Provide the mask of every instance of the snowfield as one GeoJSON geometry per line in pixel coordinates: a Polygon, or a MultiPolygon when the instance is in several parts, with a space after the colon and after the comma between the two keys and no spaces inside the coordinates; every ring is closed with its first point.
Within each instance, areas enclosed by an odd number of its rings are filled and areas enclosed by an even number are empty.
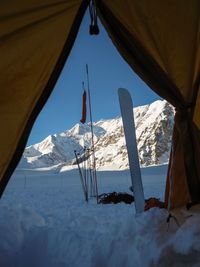
{"type": "MultiPolygon", "coordinates": [[[[166,221],[168,216],[167,210],[154,208],[139,215],[135,215],[134,205],[121,204],[97,205],[95,199],[91,199],[87,204],[84,199],[77,169],[60,173],[47,169],[43,171],[17,170],[13,175],[0,202],[0,267],[96,267],[171,266],[200,266],[200,213],[195,212],[196,206],[188,211],[181,209],[175,213],[178,223],[172,218],[169,225],[166,221]]],[[[99,193],[112,192],[129,192],[130,180],[129,171],[99,171],[97,175],[99,184],[99,193]]],[[[146,198],[154,196],[163,199],[167,166],[143,168],[142,174],[145,196],[146,198]]]]}

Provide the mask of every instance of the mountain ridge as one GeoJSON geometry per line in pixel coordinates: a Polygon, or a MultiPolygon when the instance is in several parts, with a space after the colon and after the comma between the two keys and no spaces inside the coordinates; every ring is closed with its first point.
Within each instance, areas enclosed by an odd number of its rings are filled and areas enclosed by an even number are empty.
{"type": "MultiPolygon", "coordinates": [[[[158,100],[150,104],[134,108],[134,113],[139,155],[141,166],[149,166],[162,164],[168,162],[171,144],[171,140],[173,125],[174,109],[166,100],[158,100]]],[[[68,130],[63,132],[47,136],[42,142],[26,147],[21,160],[17,168],[30,168],[30,169],[51,167],[55,165],[59,168],[63,166],[71,166],[75,161],[74,149],[81,154],[85,147],[87,148],[91,146],[91,133],[89,123],[84,125],[78,123],[68,130]]],[[[105,168],[110,169],[128,169],[128,161],[124,135],[123,131],[122,120],[120,116],[117,117],[110,119],[97,121],[93,123],[96,163],[97,169],[105,168]]]]}

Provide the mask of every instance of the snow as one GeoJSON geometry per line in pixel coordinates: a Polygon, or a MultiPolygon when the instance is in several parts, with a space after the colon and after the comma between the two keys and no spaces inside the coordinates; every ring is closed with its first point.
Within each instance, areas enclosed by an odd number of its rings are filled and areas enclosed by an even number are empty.
{"type": "MultiPolygon", "coordinates": [[[[168,163],[168,160],[171,147],[171,139],[173,124],[174,109],[169,103],[164,100],[159,100],[147,105],[134,108],[134,113],[139,155],[141,166],[148,166],[158,164],[168,163]]],[[[19,164],[20,168],[27,168],[31,169],[47,167],[60,164],[62,165],[71,165],[75,160],[74,150],[82,154],[84,147],[91,148],[91,130],[89,122],[88,124],[76,124],[72,128],[61,133],[50,135],[41,142],[28,147],[24,151],[23,157],[19,164]]],[[[112,119],[102,120],[93,123],[95,149],[96,153],[96,165],[98,169],[102,167],[105,169],[112,167],[110,163],[111,161],[116,166],[120,165],[120,169],[127,169],[128,167],[127,153],[121,116],[112,119]]]]}
{"type": "MultiPolygon", "coordinates": [[[[134,204],[129,205],[123,204],[111,205],[97,205],[95,199],[90,199],[89,203],[84,202],[84,198],[82,192],[77,169],[71,170],[64,170],[59,173],[55,170],[46,169],[42,171],[34,170],[17,170],[13,175],[0,202],[0,267],[62,267],[67,266],[80,267],[95,267],[164,266],[200,266],[200,211],[195,207],[188,211],[184,208],[174,213],[181,226],[177,225],[173,218],[167,223],[168,212],[163,209],[154,208],[136,216],[134,210],[134,204]]],[[[163,199],[167,166],[161,165],[142,169],[142,174],[145,196],[147,198],[153,196],[163,199]]],[[[129,192],[130,176],[128,171],[107,171],[103,170],[97,172],[100,193],[107,192],[129,192]]]]}

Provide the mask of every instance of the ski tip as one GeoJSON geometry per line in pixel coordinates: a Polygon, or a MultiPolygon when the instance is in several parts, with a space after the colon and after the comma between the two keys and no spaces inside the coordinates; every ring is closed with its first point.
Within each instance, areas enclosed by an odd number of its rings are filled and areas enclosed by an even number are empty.
{"type": "Polygon", "coordinates": [[[130,93],[127,89],[123,88],[119,88],[118,91],[119,102],[121,103],[121,101],[125,101],[126,100],[128,104],[133,106],[131,94],[130,93]]]}
{"type": "Polygon", "coordinates": [[[118,94],[123,93],[128,93],[129,95],[129,91],[127,89],[123,88],[118,88],[118,94]]]}
{"type": "Polygon", "coordinates": [[[124,88],[118,88],[118,96],[121,97],[119,96],[123,96],[126,97],[124,96],[131,98],[130,92],[126,89],[124,88]]]}

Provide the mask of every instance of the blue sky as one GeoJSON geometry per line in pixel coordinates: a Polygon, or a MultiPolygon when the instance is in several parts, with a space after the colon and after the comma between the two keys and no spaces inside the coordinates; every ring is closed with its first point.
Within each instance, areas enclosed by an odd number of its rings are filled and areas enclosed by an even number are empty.
{"type": "Polygon", "coordinates": [[[152,102],[159,98],[132,70],[120,55],[112,43],[105,30],[99,21],[100,33],[98,36],[89,36],[89,29],[90,20],[88,12],[86,12],[79,31],[77,38],[61,75],[48,101],[36,120],[29,138],[28,145],[30,145],[41,141],[46,137],[51,134],[57,133],[68,130],[80,121],[82,109],[82,84],[83,80],[87,85],[87,79],[85,67],[87,63],[89,67],[90,86],[92,107],[93,117],[93,121],[97,121],[101,119],[106,119],[113,118],[121,114],[120,112],[117,93],[117,89],[121,87],[129,89],[133,99],[134,106],[144,105],[152,102]]]}

